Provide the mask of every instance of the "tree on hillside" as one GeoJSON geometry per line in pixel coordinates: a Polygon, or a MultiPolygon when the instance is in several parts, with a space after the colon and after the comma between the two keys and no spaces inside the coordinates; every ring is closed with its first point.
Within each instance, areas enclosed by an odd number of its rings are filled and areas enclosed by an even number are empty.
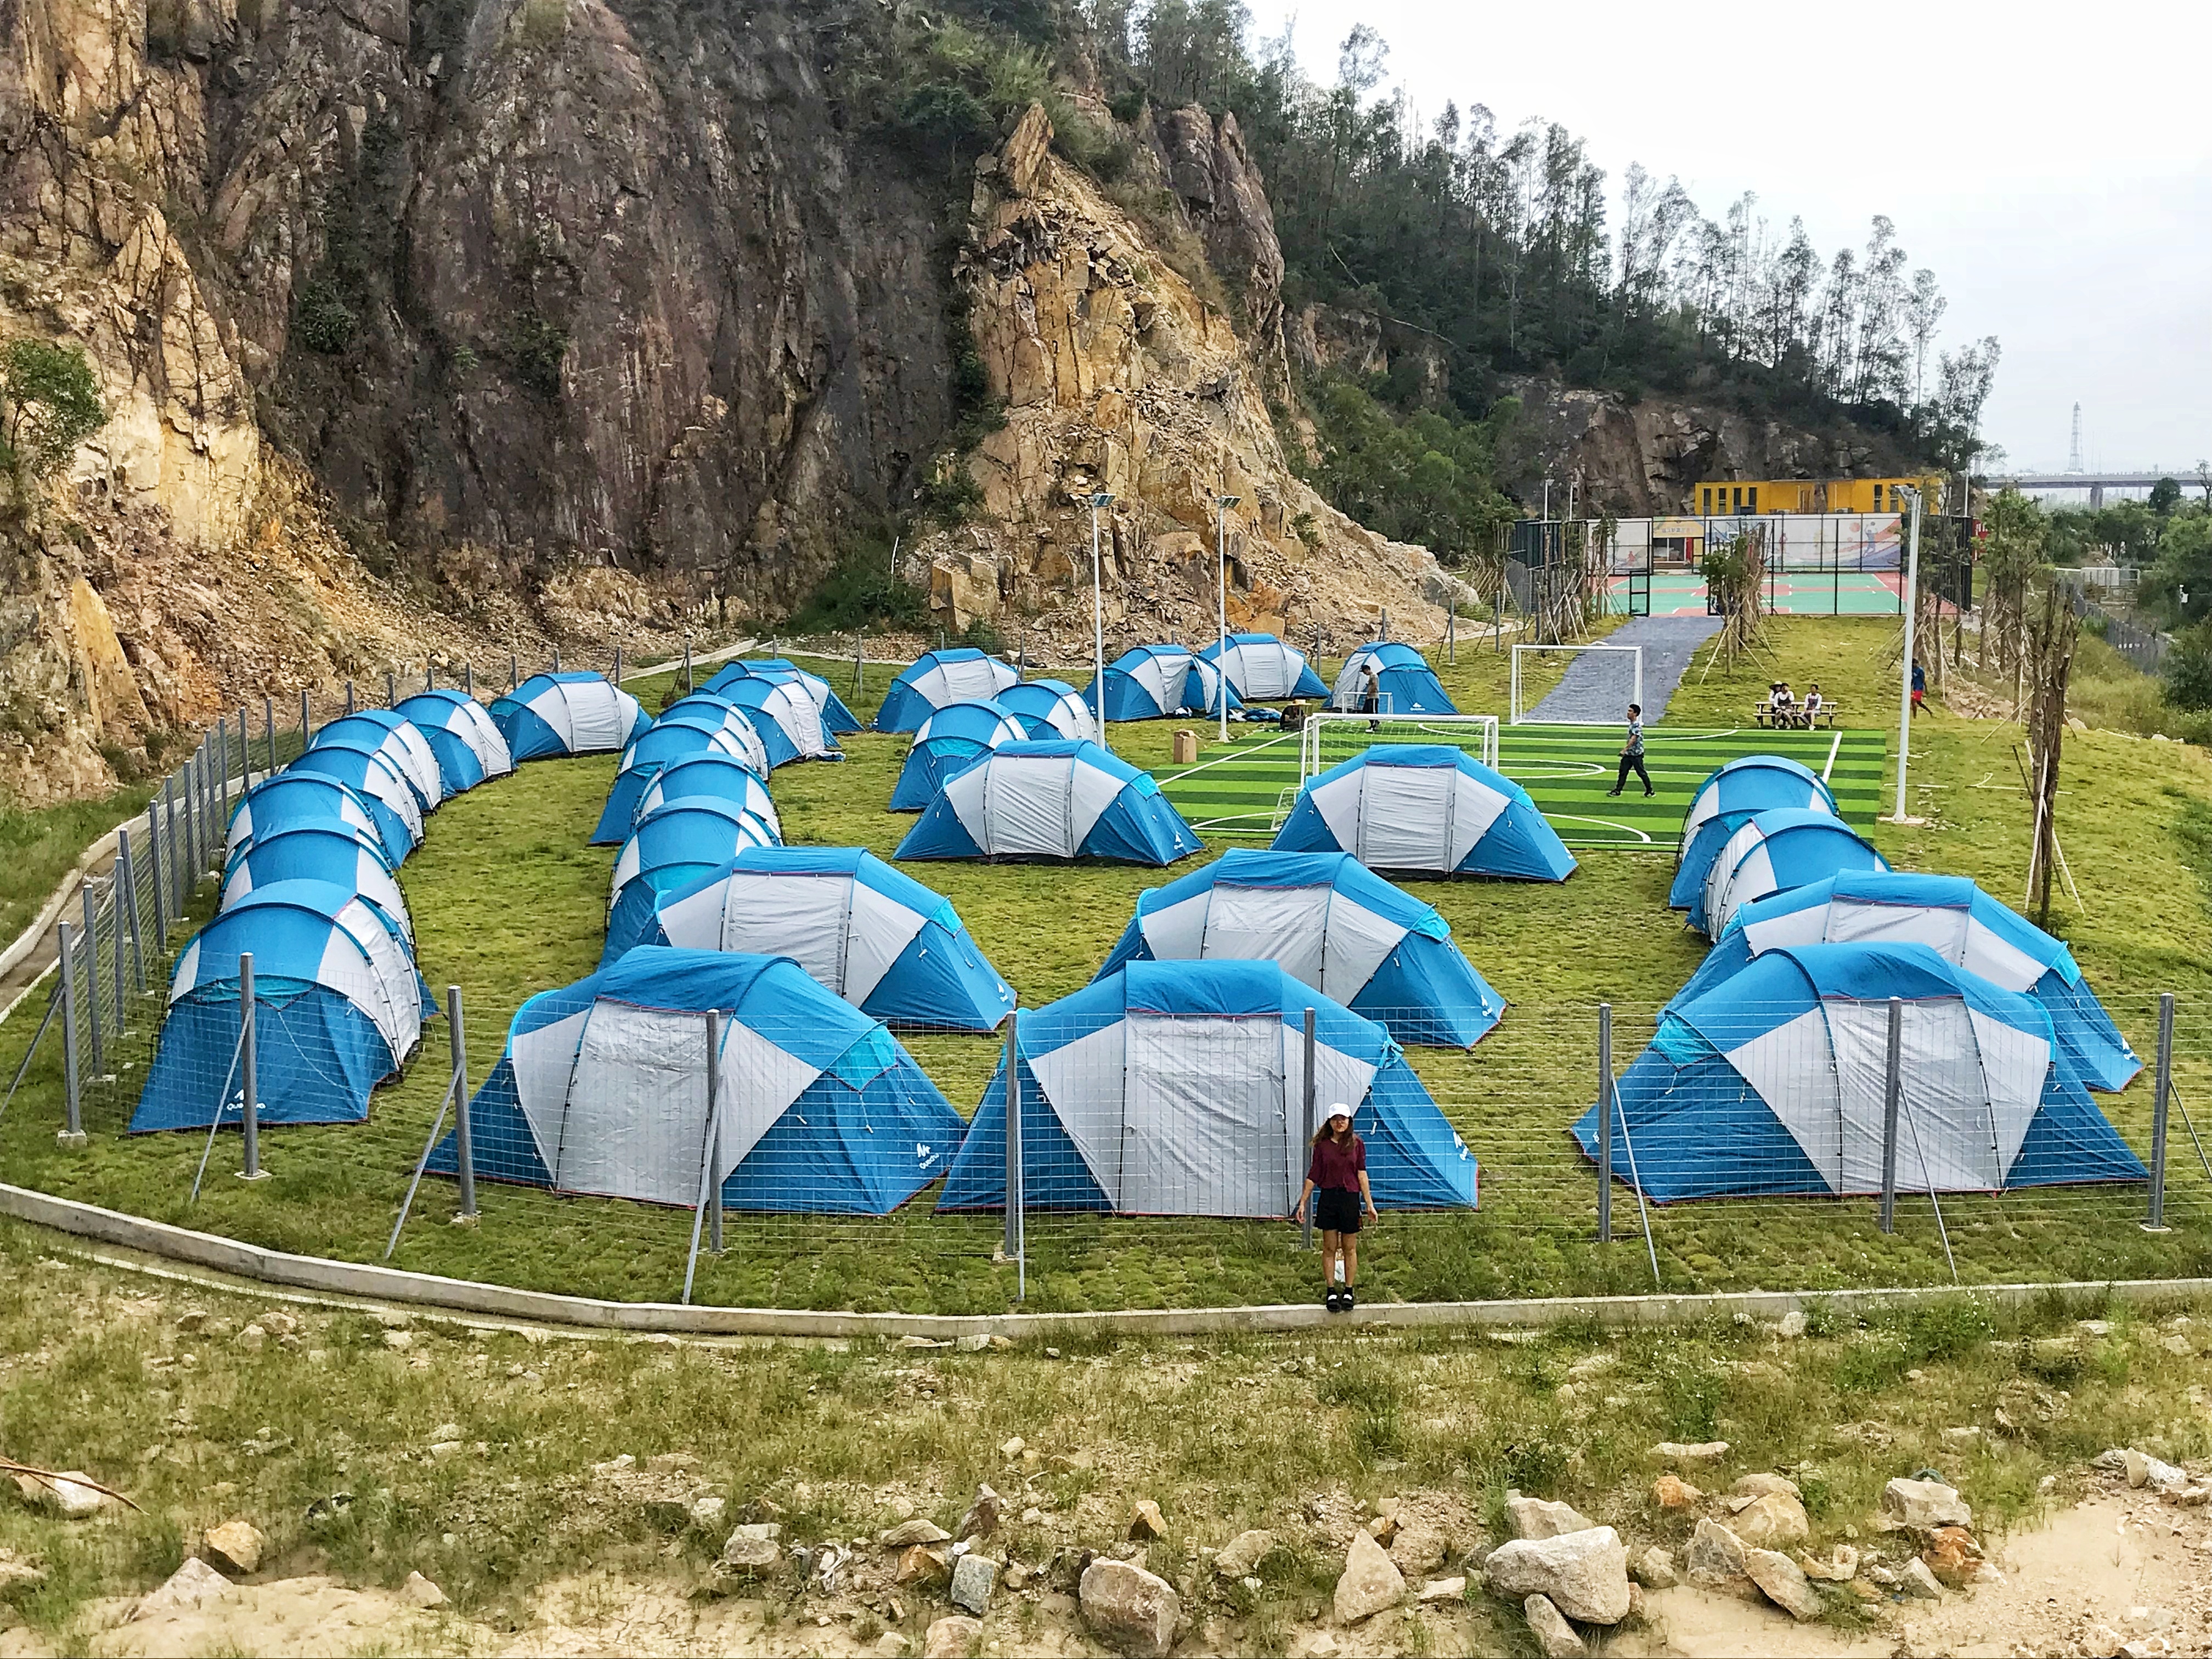
{"type": "Polygon", "coordinates": [[[63,346],[27,337],[10,340],[0,352],[0,445],[7,453],[0,458],[32,479],[46,477],[67,463],[78,447],[105,423],[106,417],[94,376],[82,346],[73,342],[63,346]]]}

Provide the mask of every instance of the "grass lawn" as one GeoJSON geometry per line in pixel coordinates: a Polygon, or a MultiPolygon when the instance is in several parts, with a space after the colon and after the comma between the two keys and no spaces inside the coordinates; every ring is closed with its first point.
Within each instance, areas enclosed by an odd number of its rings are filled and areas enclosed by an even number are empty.
{"type": "MultiPolygon", "coordinates": [[[[1672,853],[1588,850],[1567,884],[1421,883],[1478,967],[1513,1005],[1503,1025],[1473,1054],[1414,1050],[1413,1063],[1484,1166],[1479,1212],[1389,1217],[1364,1252],[1370,1294],[1412,1299],[1639,1290],[1652,1282],[1640,1241],[1594,1243],[1595,1182],[1564,1132],[1595,1095],[1595,1005],[1616,1006],[1616,1064],[1626,1066],[1704,948],[1664,904],[1672,853]]],[[[235,1140],[220,1146],[199,1205],[185,1205],[203,1137],[122,1138],[138,1072],[94,1094],[86,1152],[57,1148],[58,1056],[44,1053],[0,1130],[6,1179],[283,1248],[365,1260],[378,1256],[444,1088],[447,1043],[434,1025],[410,1074],[377,1097],[367,1126],[271,1130],[264,1147],[274,1178],[251,1187],[234,1180],[235,1140]]],[[[416,922],[422,970],[434,988],[465,988],[473,1076],[481,1080],[525,996],[587,974],[596,963],[612,850],[584,846],[614,770],[611,757],[540,763],[445,805],[401,876],[416,922]]],[[[2212,925],[2203,877],[2212,861],[2212,764],[2200,750],[2094,731],[2069,738],[2059,827],[2082,896],[2051,918],[2141,1052],[2152,1052],[2157,992],[2180,994],[2179,1078],[2203,1128],[2212,1133],[2212,1030],[2205,1022],[2212,925]]],[[[734,1304],[970,1311],[1008,1307],[1014,1270],[992,1262],[996,1218],[933,1216],[929,1194],[886,1220],[730,1218],[728,1253],[701,1266],[700,1298],[734,1304]]],[[[394,1261],[417,1269],[608,1297],[672,1299],[682,1280],[689,1212],[487,1186],[479,1228],[450,1228],[451,1186],[428,1181],[394,1261]]],[[[1313,1265],[1284,1224],[1036,1216],[1030,1222],[1029,1307],[1042,1310],[1291,1300],[1308,1294],[1313,1265]]],[[[1895,1235],[1878,1232],[1870,1200],[1759,1200],[1678,1206],[1651,1215],[1662,1279],[1668,1290],[1942,1282],[1950,1273],[1926,1199],[1902,1201],[1895,1235]]],[[[1967,1282],[2212,1273],[2212,1198],[2177,1118],[2165,1236],[2142,1232],[2140,1188],[1945,1198],[1942,1214],[1967,1282]]],[[[1158,871],[949,863],[911,867],[954,902],[988,954],[1034,1008],[1085,983],[1158,871]]],[[[1872,826],[1875,842],[1899,866],[1969,874],[2017,904],[2030,834],[2008,724],[1960,720],[1937,708],[1915,727],[1912,800],[1926,827],[1872,826]]],[[[1771,660],[1686,680],[1668,714],[1674,729],[1726,727],[1768,678],[1814,679],[1870,718],[1888,692],[1893,622],[1785,618],[1771,624],[1771,660]]],[[[786,767],[772,783],[789,841],[892,850],[912,819],[883,811],[906,739],[861,734],[844,763],[786,767]]],[[[971,1111],[999,1054],[993,1038],[919,1036],[908,1045],[959,1110],[971,1111]]],[[[1443,674],[1463,708],[1503,711],[1505,659],[1465,646],[1443,674]]],[[[1116,750],[1165,775],[1173,722],[1116,727],[1116,750]]],[[[2138,1152],[2148,1153],[2148,1079],[2101,1102],[2138,1152]]],[[[13,1067],[33,1022],[0,1027],[0,1063],[13,1067]]],[[[1703,766],[1666,776],[1677,813],[1703,766]]],[[[1622,1189],[1614,1225],[1632,1237],[1638,1209],[1622,1189]]],[[[860,712],[872,710],[890,676],[875,666],[860,712]]],[[[1889,774],[1852,782],[1887,803],[1889,774]]],[[[665,687],[630,684],[652,708],[665,687]]]]}

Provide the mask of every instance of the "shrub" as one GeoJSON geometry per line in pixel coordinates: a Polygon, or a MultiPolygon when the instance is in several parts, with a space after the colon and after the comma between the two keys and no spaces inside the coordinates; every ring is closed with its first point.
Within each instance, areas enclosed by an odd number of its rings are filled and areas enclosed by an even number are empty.
{"type": "Polygon", "coordinates": [[[345,302],[335,283],[318,276],[303,285],[295,307],[295,331],[304,345],[318,354],[333,356],[343,353],[350,345],[357,326],[357,315],[345,302]]]}
{"type": "Polygon", "coordinates": [[[82,347],[18,337],[0,351],[0,406],[4,406],[5,446],[18,469],[31,477],[44,477],[66,464],[80,444],[104,424],[106,417],[95,379],[82,347]]]}
{"type": "Polygon", "coordinates": [[[511,323],[505,349],[515,378],[526,387],[549,398],[557,398],[562,392],[562,366],[569,341],[567,331],[534,311],[519,314],[511,323]]]}

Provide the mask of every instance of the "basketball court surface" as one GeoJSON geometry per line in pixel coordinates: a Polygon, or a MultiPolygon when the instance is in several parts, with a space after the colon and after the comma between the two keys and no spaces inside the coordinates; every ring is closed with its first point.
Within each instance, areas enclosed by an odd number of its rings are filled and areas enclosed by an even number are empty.
{"type": "MultiPolygon", "coordinates": [[[[1771,571],[1764,587],[1765,610],[1771,614],[1789,615],[1895,616],[1901,613],[1902,578],[1895,570],[1844,571],[1832,570],[1771,571]]],[[[1705,579],[1694,571],[1664,570],[1650,574],[1650,615],[1705,614],[1708,602],[1705,579]]],[[[1609,608],[1614,615],[1631,610],[1631,578],[1615,575],[1609,581],[1609,608]]]]}

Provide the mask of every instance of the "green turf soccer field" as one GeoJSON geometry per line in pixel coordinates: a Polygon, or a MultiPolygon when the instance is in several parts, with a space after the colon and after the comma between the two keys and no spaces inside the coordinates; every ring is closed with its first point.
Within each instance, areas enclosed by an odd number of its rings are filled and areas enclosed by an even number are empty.
{"type": "MultiPolygon", "coordinates": [[[[1652,727],[1647,736],[1647,765],[1657,793],[1644,799],[1633,779],[1621,798],[1609,799],[1621,739],[1620,726],[1526,724],[1499,730],[1500,770],[1525,788],[1567,844],[1580,848],[1673,848],[1692,792],[1712,770],[1731,759],[1754,753],[1780,754],[1797,760],[1826,779],[1845,820],[1863,830],[1875,817],[1886,749],[1883,733],[1869,730],[1774,732],[1752,727],[1652,727]]],[[[1195,765],[1155,774],[1164,794],[1200,834],[1269,838],[1294,799],[1301,780],[1298,735],[1253,736],[1205,747],[1195,765]]],[[[1462,744],[1480,756],[1474,728],[1393,720],[1371,741],[1462,744]]],[[[1328,726],[1324,766],[1349,758],[1364,746],[1357,725],[1328,726]]]]}

